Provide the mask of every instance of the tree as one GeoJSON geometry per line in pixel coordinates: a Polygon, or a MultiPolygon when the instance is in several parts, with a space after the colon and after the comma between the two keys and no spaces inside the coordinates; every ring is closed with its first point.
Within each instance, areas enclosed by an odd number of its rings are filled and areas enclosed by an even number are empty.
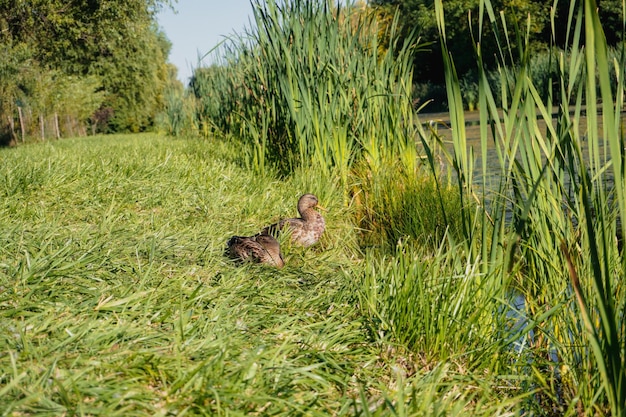
{"type": "MultiPolygon", "coordinates": [[[[439,41],[439,36],[434,15],[434,0],[372,0],[371,4],[388,14],[399,10],[401,21],[401,36],[406,36],[414,30],[423,43],[430,43],[430,52],[418,53],[415,59],[415,80],[423,82],[431,82],[439,84],[443,82],[443,71],[439,41]]],[[[456,23],[446,28],[449,48],[460,76],[470,73],[474,70],[475,62],[473,41],[470,35],[478,32],[479,0],[444,0],[443,5],[447,21],[456,23]]],[[[527,17],[531,16],[530,39],[536,49],[546,49],[550,42],[550,9],[553,4],[553,0],[492,0],[495,13],[502,13],[507,23],[507,33],[502,32],[503,28],[498,28],[501,39],[505,39],[505,34],[514,44],[517,30],[525,33],[527,17]]],[[[494,66],[496,59],[496,44],[493,36],[486,36],[481,45],[486,67],[494,66]]],[[[483,28],[483,33],[491,33],[492,28],[488,26],[483,28]]],[[[568,10],[564,10],[565,20],[568,10]]],[[[614,3],[620,0],[609,0],[614,3]]]]}
{"type": "MultiPolygon", "coordinates": [[[[23,81],[32,65],[31,54],[29,50],[22,44],[19,48],[9,44],[0,48],[0,145],[3,146],[16,141],[14,116],[17,112],[22,119],[18,108],[25,95],[23,81]]],[[[22,128],[22,140],[24,136],[23,123],[19,123],[22,128]]]]}
{"type": "Polygon", "coordinates": [[[170,0],[0,0],[0,45],[27,45],[32,51],[32,58],[43,70],[58,71],[66,76],[85,77],[96,77],[100,80],[104,98],[103,106],[112,109],[113,115],[109,121],[112,128],[119,131],[140,131],[150,127],[156,113],[163,102],[163,92],[168,74],[166,61],[170,46],[164,35],[158,31],[155,15],[160,8],[170,4],[170,0]]]}

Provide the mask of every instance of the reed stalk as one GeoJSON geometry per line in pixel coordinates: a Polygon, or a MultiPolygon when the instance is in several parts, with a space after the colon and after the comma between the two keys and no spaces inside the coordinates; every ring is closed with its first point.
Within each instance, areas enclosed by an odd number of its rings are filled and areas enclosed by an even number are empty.
{"type": "MultiPolygon", "coordinates": [[[[222,111],[214,112],[215,104],[202,117],[210,117],[215,125],[224,132],[240,135],[243,142],[256,149],[253,153],[257,161],[262,154],[269,164],[285,175],[299,165],[314,166],[327,178],[337,176],[346,188],[355,163],[365,158],[374,172],[389,161],[401,160],[410,169],[415,168],[416,152],[414,144],[413,111],[410,99],[411,77],[410,55],[413,48],[411,41],[402,46],[396,39],[381,49],[375,20],[366,9],[348,5],[335,7],[332,2],[295,1],[279,5],[276,1],[253,2],[254,27],[228,44],[228,75],[213,68],[216,89],[229,92],[213,94],[223,108],[232,110],[229,118],[221,118],[222,111]],[[258,140],[262,136],[269,138],[266,142],[258,140]]],[[[198,77],[198,90],[207,91],[201,84],[209,82],[198,77]]],[[[396,31],[396,23],[389,30],[396,31]]]]}
{"type": "MultiPolygon", "coordinates": [[[[463,214],[467,253],[481,253],[482,271],[500,270],[502,279],[514,278],[525,300],[524,315],[537,324],[528,337],[534,368],[539,375],[548,371],[559,391],[557,395],[544,394],[564,412],[573,406],[585,411],[608,412],[615,416],[624,415],[624,293],[622,284],[625,268],[623,252],[617,248],[624,232],[624,141],[621,118],[623,98],[623,62],[610,60],[594,1],[571,2],[568,26],[568,50],[558,56],[557,90],[545,96],[540,93],[531,76],[527,33],[519,33],[516,48],[520,59],[514,57],[509,39],[500,39],[500,97],[494,97],[481,57],[482,22],[475,35],[479,80],[479,103],[481,126],[481,182],[471,181],[474,170],[472,150],[467,148],[460,95],[452,57],[448,56],[445,40],[445,19],[440,1],[435,3],[442,41],[454,144],[449,160],[457,174],[458,187],[464,200],[477,199],[481,212],[467,211],[463,214]],[[498,163],[496,188],[487,183],[489,148],[494,148],[498,163]],[[560,97],[555,117],[552,98],[560,97]],[[573,303],[578,304],[578,314],[572,314],[573,303]],[[590,380],[582,375],[599,375],[590,380]],[[612,76],[617,88],[612,89],[612,76]]],[[[481,1],[479,21],[490,24],[496,37],[500,24],[506,34],[506,21],[497,19],[490,0],[481,1]]],[[[544,392],[550,391],[549,386],[542,382],[544,392]]]]}

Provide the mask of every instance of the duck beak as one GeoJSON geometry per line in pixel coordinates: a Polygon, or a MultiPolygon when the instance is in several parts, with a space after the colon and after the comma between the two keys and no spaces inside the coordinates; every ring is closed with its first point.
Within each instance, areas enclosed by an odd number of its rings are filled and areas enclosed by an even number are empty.
{"type": "Polygon", "coordinates": [[[318,204],[314,207],[317,208],[323,211],[327,211],[329,210],[325,208],[319,204],[318,204]]]}

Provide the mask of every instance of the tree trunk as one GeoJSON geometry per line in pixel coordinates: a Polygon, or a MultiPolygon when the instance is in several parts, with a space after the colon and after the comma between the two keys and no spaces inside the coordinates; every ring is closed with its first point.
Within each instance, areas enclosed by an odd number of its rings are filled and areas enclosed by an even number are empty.
{"type": "Polygon", "coordinates": [[[66,118],[67,128],[69,132],[69,136],[72,137],[74,137],[75,136],[74,129],[73,121],[71,119],[69,115],[67,115],[66,118]]]}
{"type": "Polygon", "coordinates": [[[41,131],[41,140],[44,141],[45,139],[45,131],[44,122],[44,118],[43,114],[40,114],[39,116],[41,131]]]}
{"type": "Polygon", "coordinates": [[[25,141],[25,132],[24,119],[22,111],[22,109],[19,105],[18,108],[18,112],[20,124],[21,131],[21,135],[22,143],[26,142],[25,141]]]}
{"type": "Polygon", "coordinates": [[[60,134],[59,123],[58,113],[56,112],[55,111],[54,118],[56,134],[56,138],[57,140],[61,138],[60,134]]]}
{"type": "Polygon", "coordinates": [[[7,117],[11,133],[11,139],[12,141],[16,141],[16,137],[15,130],[13,115],[7,115],[7,117]]]}
{"type": "Polygon", "coordinates": [[[8,144],[8,146],[12,146],[16,145],[17,142],[17,138],[14,129],[15,128],[14,123],[13,116],[11,115],[7,115],[8,127],[9,125],[10,133],[10,138],[8,144]]]}

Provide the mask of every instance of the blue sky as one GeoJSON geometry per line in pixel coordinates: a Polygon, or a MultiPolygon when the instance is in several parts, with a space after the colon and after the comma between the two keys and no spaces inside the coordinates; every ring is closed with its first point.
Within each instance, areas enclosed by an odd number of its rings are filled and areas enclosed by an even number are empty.
{"type": "MultiPolygon", "coordinates": [[[[173,45],[168,60],[178,67],[178,78],[186,85],[192,73],[192,68],[198,67],[198,57],[203,55],[209,51],[222,40],[224,36],[242,32],[244,28],[250,26],[249,20],[252,16],[252,9],[249,0],[179,0],[174,6],[177,14],[168,9],[163,10],[158,16],[159,24],[173,45]]],[[[211,59],[207,58],[204,62],[210,65],[211,59]]]]}

